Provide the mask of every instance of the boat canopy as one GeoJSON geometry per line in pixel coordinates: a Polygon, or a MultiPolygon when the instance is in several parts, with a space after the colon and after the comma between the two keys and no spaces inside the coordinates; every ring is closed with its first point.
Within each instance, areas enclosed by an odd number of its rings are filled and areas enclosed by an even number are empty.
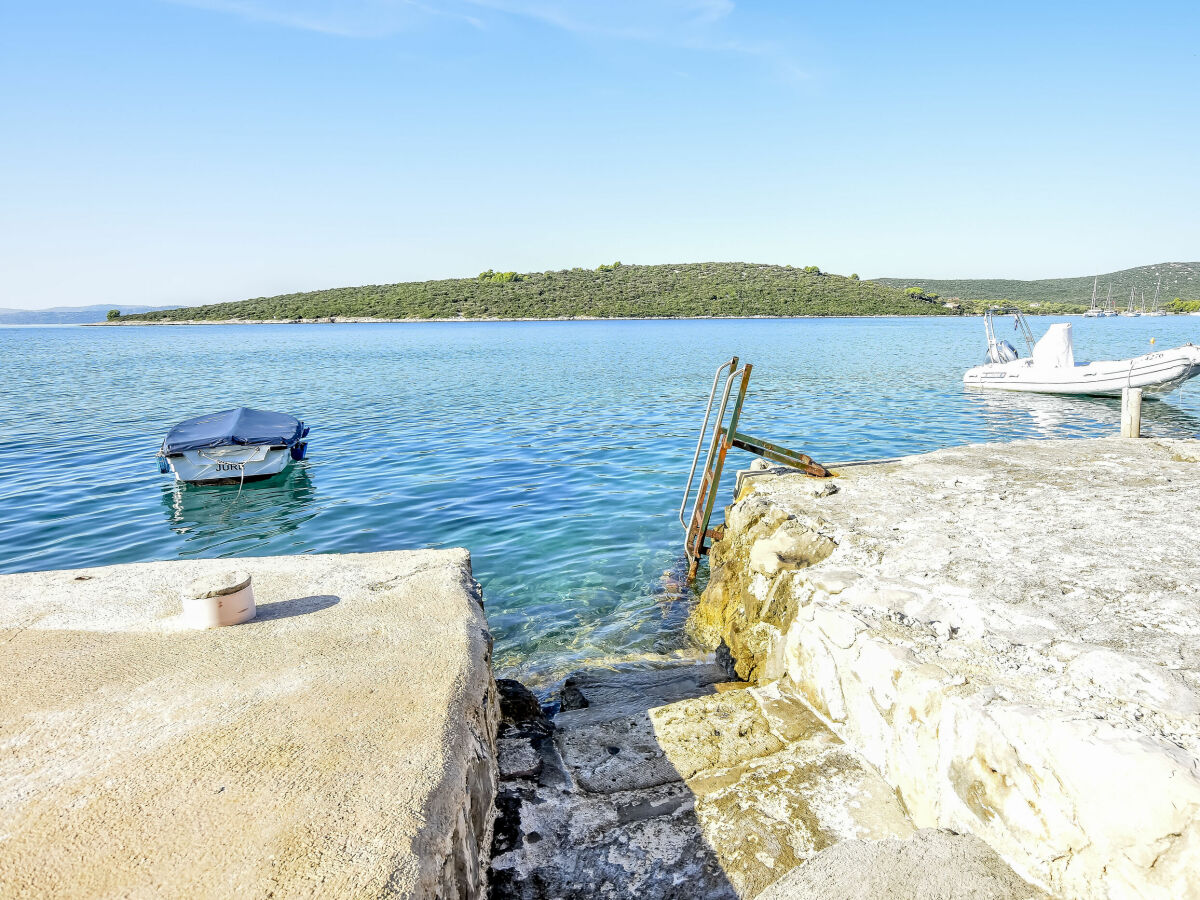
{"type": "Polygon", "coordinates": [[[1032,351],[1032,359],[1035,366],[1059,368],[1069,368],[1074,366],[1073,343],[1070,322],[1051,325],[1042,338],[1038,340],[1032,351]]]}
{"type": "Polygon", "coordinates": [[[232,445],[271,445],[292,446],[303,436],[303,423],[292,416],[275,412],[245,408],[237,408],[188,419],[172,428],[163,442],[162,451],[167,454],[232,445]]]}

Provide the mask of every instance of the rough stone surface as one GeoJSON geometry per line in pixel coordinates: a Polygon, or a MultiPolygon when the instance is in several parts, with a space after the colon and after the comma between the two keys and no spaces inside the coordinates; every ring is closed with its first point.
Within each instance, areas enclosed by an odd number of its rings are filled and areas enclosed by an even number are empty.
{"type": "Polygon", "coordinates": [[[498,705],[490,668],[490,636],[466,551],[447,550],[238,560],[253,575],[260,615],[243,625],[202,632],[179,630],[180,590],[194,580],[228,568],[221,560],[160,563],[0,576],[0,817],[0,897],[482,897],[492,830],[498,705]]]}
{"type": "Polygon", "coordinates": [[[988,845],[976,837],[925,828],[907,840],[845,841],[819,852],[759,895],[759,900],[870,900],[911,898],[915,900],[1043,900],[1047,895],[1018,878],[988,845]]]}
{"type": "Polygon", "coordinates": [[[691,622],[703,643],[727,646],[741,676],[806,701],[897,790],[917,825],[977,834],[1029,879],[1065,897],[1197,898],[1200,894],[1200,560],[1197,550],[1200,442],[1102,439],[972,446],[844,471],[833,484],[777,471],[747,477],[741,498],[728,510],[725,537],[713,550],[710,582],[691,622]]]}
{"type": "MultiPolygon", "coordinates": [[[[707,847],[695,815],[693,795],[677,776],[636,779],[607,762],[625,752],[631,770],[643,759],[656,757],[647,709],[711,691],[727,675],[716,666],[685,664],[657,670],[636,666],[576,673],[569,679],[570,709],[556,715],[552,728],[531,731],[515,727],[502,729],[501,741],[523,738],[528,751],[537,755],[536,775],[504,777],[500,786],[491,878],[492,897],[496,900],[537,900],[586,896],[657,898],[736,898],[716,858],[707,847]],[[581,786],[579,775],[598,767],[611,777],[610,790],[589,791],[581,786]],[[573,753],[576,769],[564,762],[567,753],[573,753]],[[615,790],[617,784],[635,785],[633,790],[615,790]],[[580,740],[581,730],[594,740],[580,740]],[[609,732],[623,742],[613,744],[609,732]]],[[[607,778],[593,772],[589,781],[602,788],[607,778]]]]}
{"type": "Polygon", "coordinates": [[[238,592],[250,585],[252,579],[250,573],[240,570],[227,570],[198,578],[193,581],[183,593],[184,597],[200,599],[211,598],[230,595],[238,592]]]}
{"type": "Polygon", "coordinates": [[[819,851],[842,840],[908,837],[914,831],[893,790],[838,739],[804,704],[775,690],[723,685],[723,667],[692,664],[660,669],[628,668],[580,673],[571,680],[589,704],[557,715],[553,739],[535,743],[543,763],[538,778],[509,778],[502,783],[493,870],[493,897],[500,899],[586,896],[656,898],[750,898],[819,851]]]}

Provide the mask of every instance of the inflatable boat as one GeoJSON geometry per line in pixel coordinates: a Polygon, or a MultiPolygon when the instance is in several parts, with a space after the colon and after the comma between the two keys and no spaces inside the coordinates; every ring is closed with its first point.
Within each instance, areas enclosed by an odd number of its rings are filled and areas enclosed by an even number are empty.
{"type": "Polygon", "coordinates": [[[1124,387],[1140,388],[1148,394],[1165,394],[1200,373],[1200,348],[1189,343],[1173,349],[1157,351],[1130,359],[1077,363],[1074,358],[1071,324],[1052,324],[1043,337],[1035,342],[1024,316],[1016,308],[994,308],[984,313],[988,345],[986,362],[967,371],[964,376],[964,384],[975,387],[1039,393],[1084,395],[1119,395],[1124,387]],[[1028,356],[1023,359],[1010,342],[997,338],[995,330],[996,319],[1011,317],[1028,348],[1028,356]]]}
{"type": "Polygon", "coordinates": [[[301,460],[306,456],[309,428],[295,417],[275,412],[245,408],[238,408],[192,418],[178,424],[167,434],[158,453],[159,469],[163,473],[173,472],[178,481],[193,483],[239,482],[268,477],[284,470],[294,460],[301,460]]]}

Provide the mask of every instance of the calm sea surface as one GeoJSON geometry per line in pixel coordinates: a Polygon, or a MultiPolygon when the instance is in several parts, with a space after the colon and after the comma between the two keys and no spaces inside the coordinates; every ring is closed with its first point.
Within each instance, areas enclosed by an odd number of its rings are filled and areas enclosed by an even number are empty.
{"type": "MultiPolygon", "coordinates": [[[[1099,435],[1118,429],[1120,401],[966,392],[960,374],[983,357],[980,319],[809,319],[793,320],[95,328],[0,328],[0,573],[177,558],[467,546],[484,589],[500,671],[542,683],[582,662],[679,651],[685,646],[680,627],[692,598],[675,586],[681,563],[680,495],[714,368],[734,353],[755,364],[743,429],[827,461],[885,457],[976,441],[1099,435]],[[310,458],[278,479],[236,487],[184,487],[157,473],[154,455],[167,428],[192,415],[243,404],[293,413],[312,425],[310,458]]],[[[1077,359],[1119,358],[1191,341],[1200,343],[1200,317],[1073,320],[1077,359]]],[[[1200,383],[1143,409],[1143,427],[1154,435],[1195,436],[1200,432],[1200,383]]],[[[1053,318],[1030,320],[1039,337],[1053,318]]]]}

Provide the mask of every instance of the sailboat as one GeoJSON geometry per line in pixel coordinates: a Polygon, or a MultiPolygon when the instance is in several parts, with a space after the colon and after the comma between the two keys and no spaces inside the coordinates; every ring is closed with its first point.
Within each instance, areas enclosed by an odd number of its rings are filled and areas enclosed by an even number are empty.
{"type": "Polygon", "coordinates": [[[1102,314],[1106,317],[1114,317],[1118,315],[1112,296],[1112,284],[1110,280],[1107,292],[1107,298],[1105,308],[1102,314]]]}
{"type": "Polygon", "coordinates": [[[1126,310],[1120,313],[1121,316],[1126,317],[1135,317],[1140,315],[1140,312],[1136,309],[1134,297],[1135,295],[1135,287],[1131,286],[1131,290],[1129,302],[1126,310]]]}
{"type": "Polygon", "coordinates": [[[1161,274],[1156,283],[1156,288],[1153,300],[1151,305],[1152,309],[1142,314],[1149,316],[1165,316],[1166,312],[1158,306],[1158,301],[1161,284],[1161,274]]]}
{"type": "Polygon", "coordinates": [[[1097,317],[1104,317],[1105,314],[1097,304],[1098,275],[1094,280],[1090,305],[1088,309],[1084,314],[1084,317],[1094,318],[1097,317]]]}

